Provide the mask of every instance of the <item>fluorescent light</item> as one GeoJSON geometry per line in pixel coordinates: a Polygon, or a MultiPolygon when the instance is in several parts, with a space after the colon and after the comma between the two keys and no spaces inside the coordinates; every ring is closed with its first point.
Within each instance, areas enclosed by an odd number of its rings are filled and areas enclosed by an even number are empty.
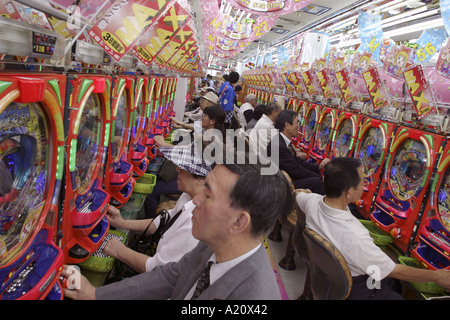
{"type": "MultiPolygon", "coordinates": [[[[406,16],[406,13],[401,14],[385,19],[381,21],[382,27],[383,28],[388,27],[410,21],[422,18],[433,15],[439,13],[439,9],[433,9],[435,10],[431,10],[420,13],[421,12],[422,11],[416,11],[415,13],[419,13],[413,16],[406,16]],[[402,17],[402,19],[397,20],[397,19],[402,17]]],[[[346,33],[351,34],[359,32],[358,28],[355,28],[350,30],[346,33]]],[[[411,10],[411,13],[412,12],[417,9],[413,9],[415,10],[411,10]]],[[[417,8],[419,9],[423,8],[421,7],[422,8],[417,8]]]]}
{"type": "MultiPolygon", "coordinates": [[[[444,22],[443,22],[442,18],[415,24],[413,25],[385,32],[384,36],[388,37],[392,37],[410,33],[424,30],[430,28],[434,28],[444,26],[444,22]]],[[[341,47],[355,45],[361,43],[360,39],[355,39],[344,42],[336,44],[336,47],[340,48],[341,47]]]]}
{"type": "Polygon", "coordinates": [[[385,7],[389,7],[400,2],[405,1],[403,0],[393,0],[395,1],[390,1],[389,3],[379,6],[374,10],[375,12],[382,11],[380,10],[387,8],[385,7]]]}
{"type": "Polygon", "coordinates": [[[388,37],[391,37],[410,33],[418,31],[421,31],[430,28],[434,28],[444,26],[443,18],[439,18],[434,20],[428,21],[397,29],[385,32],[384,35],[388,37]]]}

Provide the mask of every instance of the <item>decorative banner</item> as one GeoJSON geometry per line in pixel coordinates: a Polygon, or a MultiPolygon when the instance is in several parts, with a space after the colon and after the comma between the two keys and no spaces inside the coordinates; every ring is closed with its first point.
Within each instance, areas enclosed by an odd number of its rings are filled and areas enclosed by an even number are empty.
{"type": "Polygon", "coordinates": [[[421,65],[415,65],[403,73],[409,90],[408,91],[410,95],[414,107],[416,111],[418,120],[437,112],[436,108],[430,88],[425,78],[423,70],[421,65]]]}
{"type": "Polygon", "coordinates": [[[393,46],[387,51],[386,58],[384,62],[384,69],[387,74],[399,80],[403,80],[403,72],[413,64],[411,59],[413,50],[403,45],[399,46],[393,46]]]}
{"type": "Polygon", "coordinates": [[[193,32],[191,28],[187,25],[185,25],[182,31],[176,33],[176,34],[159,54],[156,56],[154,61],[161,67],[164,67],[167,63],[175,54],[180,48],[186,42],[193,36],[193,32]]]}
{"type": "Polygon", "coordinates": [[[297,72],[289,71],[288,74],[288,80],[293,84],[295,91],[299,94],[300,94],[306,91],[304,87],[303,88],[303,83],[299,76],[297,72]]]}
{"type": "Polygon", "coordinates": [[[277,54],[278,58],[278,66],[283,66],[287,65],[290,59],[290,54],[289,49],[283,46],[278,46],[276,49],[277,54]]]}
{"type": "MultiPolygon", "coordinates": [[[[256,19],[252,19],[252,22],[241,14],[239,17],[231,17],[228,15],[223,15],[219,9],[218,0],[202,0],[201,7],[203,16],[202,27],[205,48],[214,55],[221,58],[227,58],[232,57],[247,47],[252,42],[271,30],[277,21],[278,16],[274,15],[267,16],[259,15],[256,19]],[[235,50],[223,50],[216,45],[219,37],[229,38],[236,41],[235,50]],[[232,25],[235,21],[236,27],[229,27],[231,19],[234,19],[232,25]],[[238,30],[237,26],[238,22],[241,27],[238,30]],[[243,21],[245,18],[245,24],[243,21]]],[[[226,5],[225,0],[221,5],[226,5]]]]}
{"type": "Polygon", "coordinates": [[[136,44],[145,31],[161,17],[174,4],[175,0],[166,1],[160,0],[116,0],[111,8],[106,11],[103,15],[91,29],[88,33],[105,51],[118,61],[136,44]]]}
{"type": "Polygon", "coordinates": [[[196,42],[193,35],[190,38],[185,41],[171,58],[167,61],[167,65],[166,66],[171,69],[173,69],[176,64],[186,53],[192,46],[196,44],[196,42]]]}
{"type": "Polygon", "coordinates": [[[386,96],[384,89],[385,89],[381,81],[378,71],[376,67],[374,67],[363,73],[363,77],[369,92],[370,99],[374,109],[374,111],[377,111],[389,104],[387,99],[385,98],[386,96]]]}
{"type": "Polygon", "coordinates": [[[148,67],[155,58],[165,47],[170,41],[174,37],[180,32],[187,23],[191,16],[176,2],[170,9],[166,11],[162,17],[150,28],[144,33],[135,46],[132,47],[131,52],[148,67]]]}
{"type": "Polygon", "coordinates": [[[373,15],[363,11],[360,11],[358,17],[358,28],[361,41],[361,44],[357,50],[361,52],[365,51],[371,53],[375,60],[380,61],[380,54],[381,46],[384,35],[381,27],[381,23],[382,15],[373,15]]]}
{"type": "Polygon", "coordinates": [[[450,41],[447,41],[446,45],[441,49],[439,55],[436,66],[436,72],[440,75],[448,79],[450,79],[450,41]]]}
{"type": "Polygon", "coordinates": [[[363,73],[370,69],[370,68],[374,66],[374,63],[372,59],[372,54],[367,52],[356,52],[353,57],[352,61],[351,62],[350,70],[351,74],[359,78],[363,78],[363,73]]]}
{"type": "Polygon", "coordinates": [[[0,15],[4,17],[21,21],[23,21],[19,12],[15,5],[14,1],[10,0],[0,0],[0,15]]]}
{"type": "Polygon", "coordinates": [[[282,78],[285,86],[286,88],[286,93],[293,92],[295,88],[294,87],[292,83],[288,80],[288,76],[289,72],[282,72],[281,75],[282,78]]]}
{"type": "Polygon", "coordinates": [[[344,68],[335,73],[335,76],[340,90],[345,103],[350,103],[357,100],[351,89],[351,81],[348,70],[344,68]]]}
{"type": "Polygon", "coordinates": [[[226,3],[227,2],[236,7],[248,13],[262,15],[282,15],[290,13],[296,11],[298,11],[312,2],[312,0],[260,0],[228,0],[222,2],[226,3]]]}
{"type": "Polygon", "coordinates": [[[445,28],[448,34],[450,35],[450,0],[440,0],[440,4],[441,16],[443,20],[445,28]]]}
{"type": "Polygon", "coordinates": [[[314,84],[311,72],[312,71],[308,70],[304,72],[302,72],[302,77],[305,85],[307,89],[309,95],[311,96],[317,93],[317,91],[314,84]]]}
{"type": "Polygon", "coordinates": [[[323,96],[324,98],[328,98],[332,96],[333,96],[333,92],[330,87],[328,77],[325,69],[318,71],[316,74],[319,80],[320,86],[322,90],[323,96]]]}
{"type": "Polygon", "coordinates": [[[442,46],[447,36],[445,30],[434,28],[424,30],[420,37],[417,41],[418,47],[415,51],[415,56],[413,60],[416,63],[424,63],[430,60],[436,52],[438,52],[442,46]]]}

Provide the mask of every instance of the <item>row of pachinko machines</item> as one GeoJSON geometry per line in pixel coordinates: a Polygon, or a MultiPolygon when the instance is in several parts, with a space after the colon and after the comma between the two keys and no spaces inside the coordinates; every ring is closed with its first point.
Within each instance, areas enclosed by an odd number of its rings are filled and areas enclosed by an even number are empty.
{"type": "MultiPolygon", "coordinates": [[[[364,195],[352,210],[369,230],[376,243],[383,246],[388,245],[397,255],[401,263],[432,269],[450,269],[450,146],[448,124],[450,101],[450,74],[449,61],[442,59],[442,51],[438,63],[425,65],[411,64],[401,72],[394,68],[372,67],[355,73],[353,69],[341,69],[339,74],[330,74],[330,69],[322,69],[329,73],[326,83],[323,77],[317,77],[316,88],[319,95],[306,95],[301,91],[285,96],[285,108],[297,111],[301,124],[298,136],[293,139],[293,144],[308,154],[308,162],[320,162],[323,158],[346,157],[359,157],[364,165],[365,179],[364,195]],[[323,94],[328,91],[333,94],[326,99],[323,94]],[[325,90],[319,91],[321,84],[325,90]]],[[[426,295],[449,295],[442,288],[433,283],[414,283],[416,289],[426,295]]],[[[247,91],[258,95],[260,104],[272,101],[273,94],[257,87],[248,86],[247,91]]],[[[364,53],[356,56],[360,59],[371,55],[364,53]]],[[[448,44],[443,50],[450,51],[448,44]]],[[[305,85],[304,90],[310,89],[305,85]]],[[[308,74],[312,78],[313,72],[308,74]]]]}
{"type": "Polygon", "coordinates": [[[109,204],[119,208],[129,200],[136,182],[145,172],[150,162],[157,154],[153,135],[162,135],[166,137],[171,129],[169,117],[174,115],[173,104],[177,81],[177,77],[166,77],[133,75],[55,74],[33,73],[0,73],[0,299],[6,300],[25,299],[43,299],[58,300],[63,298],[60,278],[63,264],[80,264],[99,248],[109,229],[109,222],[106,215],[109,204]]]}

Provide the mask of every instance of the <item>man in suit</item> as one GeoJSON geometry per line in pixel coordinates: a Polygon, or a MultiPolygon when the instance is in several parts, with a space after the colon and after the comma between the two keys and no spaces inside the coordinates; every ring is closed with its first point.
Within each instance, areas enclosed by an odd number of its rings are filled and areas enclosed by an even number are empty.
{"type": "MultiPolygon", "coordinates": [[[[265,234],[275,221],[280,212],[292,209],[293,201],[289,184],[280,172],[272,175],[260,175],[261,166],[252,164],[217,164],[207,176],[204,190],[193,199],[194,203],[192,234],[200,241],[197,247],[182,257],[180,261],[157,267],[152,271],[95,289],[82,275],[79,289],[72,290],[64,289],[65,296],[74,299],[194,299],[205,299],[260,300],[281,298],[279,288],[269,259],[262,243],[265,234]],[[203,292],[197,293],[204,283],[206,288],[203,292]],[[209,265],[209,277],[208,273],[204,268],[209,265]]],[[[62,275],[66,277],[71,276],[64,271],[62,275]]]]}
{"type": "Polygon", "coordinates": [[[292,146],[291,139],[297,135],[299,130],[298,114],[292,110],[282,110],[277,117],[274,124],[275,129],[279,129],[279,133],[272,139],[267,148],[268,155],[271,156],[272,144],[278,144],[279,156],[279,169],[285,171],[291,178],[296,189],[308,189],[315,193],[324,195],[324,187],[321,174],[320,172],[330,160],[326,158],[319,164],[310,163],[305,160],[299,151],[292,146]]]}

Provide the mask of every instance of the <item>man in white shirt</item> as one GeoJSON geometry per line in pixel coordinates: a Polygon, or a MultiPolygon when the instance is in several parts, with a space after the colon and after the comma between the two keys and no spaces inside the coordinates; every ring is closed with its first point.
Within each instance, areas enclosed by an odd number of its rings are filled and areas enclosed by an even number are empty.
{"type": "MultiPolygon", "coordinates": [[[[178,189],[183,192],[176,204],[174,208],[168,211],[169,215],[166,219],[176,219],[163,235],[159,241],[154,255],[150,257],[144,253],[135,251],[113,237],[108,241],[104,249],[104,254],[114,257],[131,267],[139,273],[148,272],[159,265],[164,265],[169,262],[174,261],[178,261],[185,253],[190,251],[198,244],[198,240],[192,236],[192,212],[196,206],[192,200],[203,189],[206,176],[212,168],[205,162],[196,165],[193,160],[193,149],[186,147],[161,147],[159,150],[166,158],[177,165],[177,181],[178,189]],[[179,243],[183,243],[182,247],[179,243]],[[179,216],[176,215],[180,212],[179,216]]],[[[118,228],[131,230],[138,233],[143,233],[148,226],[147,235],[154,234],[158,228],[160,223],[161,217],[159,214],[155,219],[125,220],[122,218],[118,209],[111,206],[107,211],[111,214],[110,219],[111,226],[118,228]]]]}
{"type": "Polygon", "coordinates": [[[432,270],[415,268],[396,263],[389,258],[379,247],[375,245],[367,229],[353,216],[348,207],[348,203],[353,203],[360,199],[364,189],[364,171],[360,159],[346,157],[333,159],[325,168],[324,176],[325,196],[312,193],[308,190],[300,189],[296,197],[296,201],[306,217],[306,227],[314,230],[331,242],[343,256],[349,267],[353,280],[352,291],[347,299],[374,299],[378,300],[387,299],[402,299],[401,295],[394,291],[391,287],[394,279],[419,282],[424,281],[433,281],[446,288],[450,288],[450,272],[446,270],[432,270]]]}
{"type": "Polygon", "coordinates": [[[271,140],[278,132],[275,128],[274,125],[275,120],[281,111],[280,105],[274,102],[271,102],[267,104],[264,114],[256,124],[249,134],[250,138],[250,144],[252,151],[258,154],[261,152],[265,152],[268,144],[271,140]]]}
{"type": "Polygon", "coordinates": [[[241,127],[245,129],[248,123],[249,122],[250,122],[253,117],[253,111],[256,106],[257,102],[257,100],[256,95],[252,94],[248,94],[245,99],[246,102],[239,107],[238,108],[235,104],[235,112],[237,109],[237,117],[240,123],[241,127]]]}

